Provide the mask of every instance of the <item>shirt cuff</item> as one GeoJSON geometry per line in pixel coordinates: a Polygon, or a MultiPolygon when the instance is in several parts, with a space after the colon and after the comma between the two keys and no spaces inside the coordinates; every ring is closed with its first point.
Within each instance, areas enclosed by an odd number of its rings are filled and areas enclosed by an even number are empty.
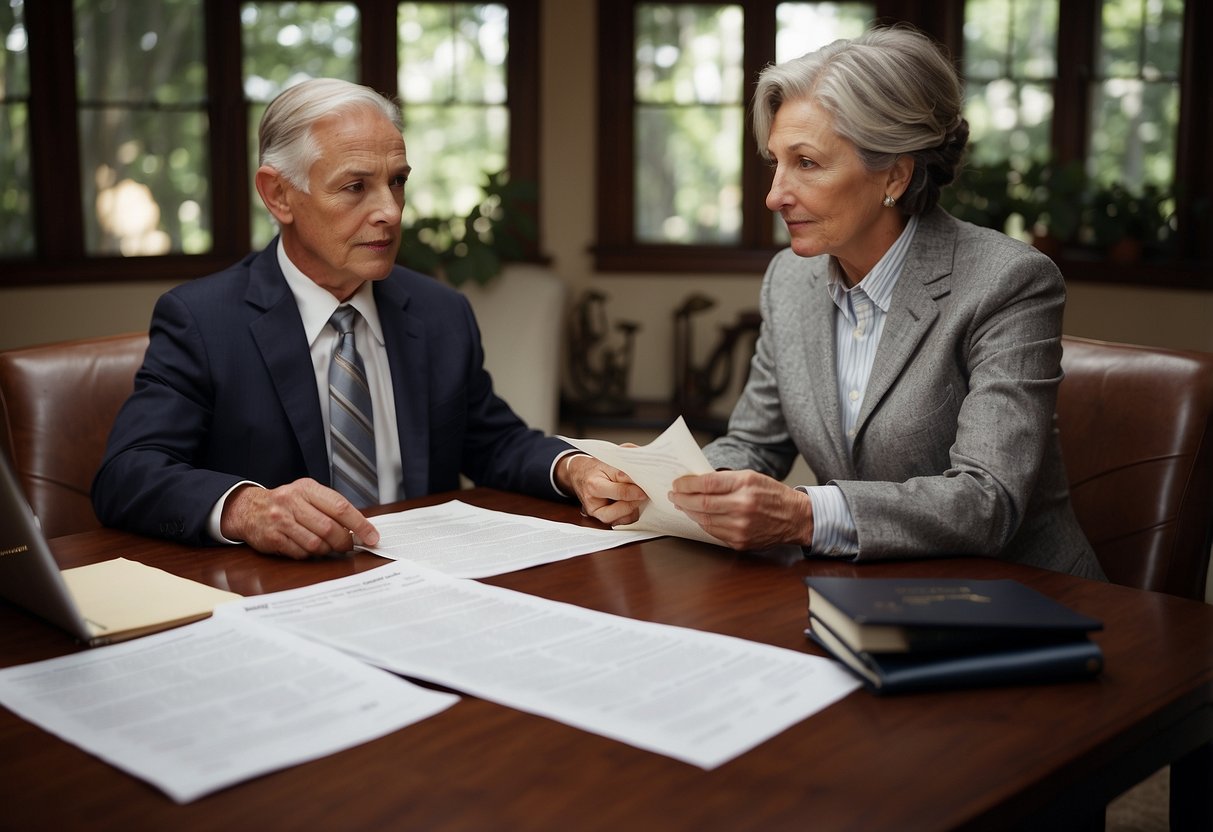
{"type": "Polygon", "coordinates": [[[259,484],[251,481],[240,481],[227,490],[219,499],[213,507],[208,517],[207,526],[207,534],[216,542],[236,545],[244,541],[230,540],[223,536],[221,532],[221,524],[222,512],[228,498],[234,490],[243,485],[252,485],[258,487],[264,487],[259,484]]]}
{"type": "Polygon", "coordinates": [[[564,459],[572,455],[583,455],[588,456],[590,455],[577,449],[570,449],[561,452],[553,461],[549,473],[550,482],[555,493],[565,498],[572,499],[575,495],[566,494],[559,488],[555,474],[557,465],[564,459]]]}
{"type": "Polygon", "coordinates": [[[834,557],[850,557],[859,553],[858,537],[853,518],[841,489],[833,485],[797,486],[797,489],[809,495],[813,508],[813,542],[809,550],[810,554],[834,557]]]}

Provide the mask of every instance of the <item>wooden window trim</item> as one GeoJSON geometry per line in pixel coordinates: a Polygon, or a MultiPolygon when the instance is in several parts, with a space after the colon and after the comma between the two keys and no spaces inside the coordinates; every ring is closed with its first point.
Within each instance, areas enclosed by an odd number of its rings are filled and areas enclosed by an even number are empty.
{"type": "MultiPolygon", "coordinates": [[[[85,283],[191,279],[223,269],[250,252],[250,170],[244,142],[229,139],[248,135],[247,110],[243,97],[240,10],[243,0],[207,0],[204,4],[209,132],[210,184],[213,203],[212,250],[206,254],[129,257],[86,255],[79,154],[73,25],[72,0],[42,0],[25,4],[25,24],[29,33],[31,162],[36,249],[33,258],[0,258],[0,287],[85,283]]],[[[511,39],[507,68],[509,87],[511,176],[539,183],[540,171],[540,123],[539,0],[497,0],[510,8],[510,33],[526,33],[511,39]]],[[[398,53],[394,34],[397,0],[347,0],[361,8],[360,82],[391,95],[396,95],[398,53]]]]}
{"type": "MultiPolygon", "coordinates": [[[[770,176],[759,159],[752,135],[746,129],[742,175],[743,201],[742,241],[736,246],[658,245],[636,243],[632,230],[634,213],[633,92],[634,3],[599,0],[599,148],[597,174],[597,242],[591,249],[596,270],[606,273],[713,274],[762,273],[775,250],[769,213],[762,204],[770,176]]],[[[1213,203],[1213,166],[1206,149],[1213,144],[1213,78],[1200,67],[1196,32],[1213,31],[1213,5],[1189,0],[1185,4],[1181,66],[1182,94],[1175,178],[1189,187],[1179,200],[1183,221],[1177,258],[1171,261],[1124,264],[1093,258],[1089,252],[1066,253],[1058,261],[1068,280],[1158,287],[1213,289],[1213,210],[1199,226],[1194,209],[1198,202],[1213,203]]],[[[1052,141],[1056,158],[1063,161],[1085,157],[1088,88],[1094,57],[1098,0],[1066,0],[1060,4],[1058,53],[1068,56],[1059,66],[1052,141]]],[[[917,26],[941,41],[958,61],[962,58],[964,0],[876,0],[877,18],[882,23],[905,21],[917,26]]],[[[769,55],[774,56],[774,0],[731,0],[745,8],[745,77],[754,79],[769,55]]],[[[675,4],[697,0],[664,0],[675,4]]]]}

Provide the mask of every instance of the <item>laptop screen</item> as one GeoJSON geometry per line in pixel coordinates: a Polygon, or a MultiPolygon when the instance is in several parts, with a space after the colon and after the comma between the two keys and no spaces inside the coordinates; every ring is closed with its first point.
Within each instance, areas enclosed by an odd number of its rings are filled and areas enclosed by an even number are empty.
{"type": "Polygon", "coordinates": [[[37,519],[29,505],[6,455],[0,451],[0,596],[55,624],[84,641],[90,641],[92,636],[66,586],[56,562],[41,532],[37,519]]]}

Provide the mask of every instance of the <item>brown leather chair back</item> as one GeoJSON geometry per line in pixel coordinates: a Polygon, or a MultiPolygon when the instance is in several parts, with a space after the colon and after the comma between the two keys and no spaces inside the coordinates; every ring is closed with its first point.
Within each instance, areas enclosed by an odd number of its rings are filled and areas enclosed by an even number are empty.
{"type": "Polygon", "coordinates": [[[1062,340],[1064,377],[1057,406],[1061,445],[1076,515],[1109,579],[1115,583],[1203,600],[1213,531],[1213,354],[1128,345],[1065,336],[1062,340]]]}
{"type": "Polygon", "coordinates": [[[90,503],[90,485],[102,458],[107,438],[119,408],[133,390],[133,378],[142,361],[149,340],[146,332],[49,344],[0,352],[0,449],[8,455],[46,537],[54,537],[100,527],[90,503]]]}

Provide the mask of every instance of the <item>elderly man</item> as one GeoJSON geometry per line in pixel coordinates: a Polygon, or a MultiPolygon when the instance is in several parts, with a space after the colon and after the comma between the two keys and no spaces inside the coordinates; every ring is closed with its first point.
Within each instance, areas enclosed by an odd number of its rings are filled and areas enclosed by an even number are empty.
{"type": "Polygon", "coordinates": [[[266,249],[217,274],[179,286],[158,300],[150,327],[150,344],[134,390],[117,419],[91,493],[98,517],[108,525],[193,543],[246,542],[258,551],[300,558],[350,550],[353,537],[374,546],[379,536],[360,508],[458,487],[461,473],[484,485],[555,499],[576,497],[587,511],[608,524],[634,520],[643,492],[619,472],[527,427],[492,390],[472,309],[460,294],[430,278],[395,265],[409,167],[398,107],[369,88],[333,79],[314,79],[290,88],[271,104],[262,119],[256,188],[282,232],[266,249]]]}

